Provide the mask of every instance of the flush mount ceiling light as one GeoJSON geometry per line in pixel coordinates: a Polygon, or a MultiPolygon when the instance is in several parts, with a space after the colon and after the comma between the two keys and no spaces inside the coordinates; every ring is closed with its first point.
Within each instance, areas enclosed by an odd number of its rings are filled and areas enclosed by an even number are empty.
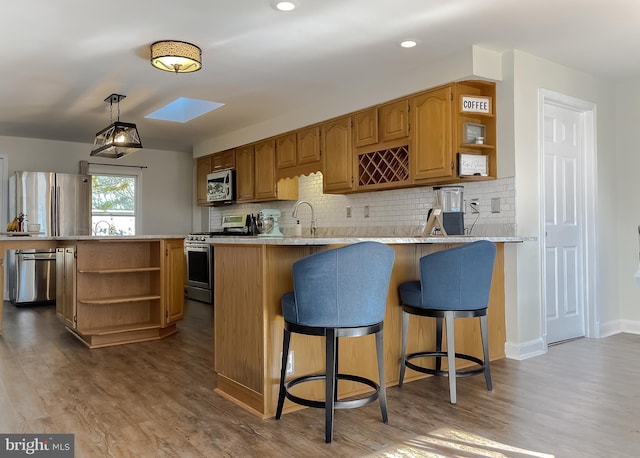
{"type": "Polygon", "coordinates": [[[186,73],[198,71],[201,67],[201,49],[197,46],[190,43],[179,41],[166,40],[154,42],[151,46],[151,65],[161,70],[179,73],[186,73]]]}
{"type": "Polygon", "coordinates": [[[134,152],[142,148],[142,146],[136,125],[132,123],[120,122],[120,113],[119,102],[127,96],[116,94],[112,94],[104,100],[110,104],[110,125],[96,134],[93,146],[90,155],[111,158],[119,158],[134,152]],[[113,105],[117,104],[117,121],[113,122],[113,105]]]}

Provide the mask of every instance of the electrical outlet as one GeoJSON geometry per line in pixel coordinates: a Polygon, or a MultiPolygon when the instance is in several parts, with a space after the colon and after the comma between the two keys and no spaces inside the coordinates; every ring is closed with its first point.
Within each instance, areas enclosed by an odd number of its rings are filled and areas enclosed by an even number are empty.
{"type": "Polygon", "coordinates": [[[366,205],[364,207],[364,217],[367,218],[369,217],[369,207],[370,206],[366,205]]]}
{"type": "Polygon", "coordinates": [[[499,197],[495,197],[491,199],[491,212],[494,213],[500,213],[500,199],[499,197]]]}
{"type": "MultiPolygon", "coordinates": [[[[293,350],[290,350],[288,354],[286,370],[286,375],[293,375],[294,373],[294,354],[293,350]]],[[[280,352],[280,360],[282,360],[282,352],[280,352]]]]}
{"type": "Polygon", "coordinates": [[[351,210],[352,210],[351,206],[347,206],[346,209],[346,216],[347,218],[351,218],[352,214],[351,210]]]}
{"type": "Polygon", "coordinates": [[[479,204],[479,199],[475,198],[474,200],[473,198],[469,204],[473,214],[478,214],[480,213],[479,204]]]}
{"type": "Polygon", "coordinates": [[[294,373],[294,354],[293,350],[289,351],[289,352],[287,360],[286,375],[293,375],[294,373]]]}

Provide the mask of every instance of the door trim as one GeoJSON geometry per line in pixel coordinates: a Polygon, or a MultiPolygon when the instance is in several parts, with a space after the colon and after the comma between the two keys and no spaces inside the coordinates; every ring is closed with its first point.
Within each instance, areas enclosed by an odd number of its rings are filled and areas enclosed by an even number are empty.
{"type": "Polygon", "coordinates": [[[600,308],[597,300],[599,271],[597,261],[598,246],[597,239],[597,203],[598,199],[597,180],[596,121],[596,104],[550,90],[540,89],[539,94],[539,120],[538,130],[539,152],[539,187],[540,191],[539,202],[539,211],[540,269],[542,292],[542,306],[541,310],[542,334],[544,346],[548,348],[546,315],[547,310],[546,297],[545,246],[544,153],[544,123],[545,105],[553,105],[583,114],[583,168],[582,172],[583,184],[583,208],[584,222],[582,246],[584,255],[583,260],[584,309],[585,333],[586,337],[600,338],[600,308]]]}

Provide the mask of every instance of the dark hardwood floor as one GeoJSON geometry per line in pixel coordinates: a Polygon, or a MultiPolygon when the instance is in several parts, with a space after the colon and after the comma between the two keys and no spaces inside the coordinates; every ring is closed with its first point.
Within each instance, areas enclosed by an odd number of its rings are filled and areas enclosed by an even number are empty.
{"type": "Polygon", "coordinates": [[[214,393],[216,378],[212,368],[212,306],[187,300],[185,320],[179,324],[179,333],[164,340],[89,350],[64,329],[51,306],[17,308],[5,302],[4,335],[0,337],[0,433],[75,433],[76,457],[200,457],[245,456],[268,457],[364,456],[387,457],[635,457],[640,455],[640,335],[621,334],[600,340],[582,339],[552,347],[546,355],[524,361],[502,360],[493,363],[494,392],[487,392],[482,377],[458,379],[458,405],[449,404],[447,379],[429,378],[388,389],[389,424],[382,424],[377,402],[359,409],[336,411],[334,442],[325,445],[323,410],[307,409],[285,415],[282,420],[261,420],[214,393]]]}

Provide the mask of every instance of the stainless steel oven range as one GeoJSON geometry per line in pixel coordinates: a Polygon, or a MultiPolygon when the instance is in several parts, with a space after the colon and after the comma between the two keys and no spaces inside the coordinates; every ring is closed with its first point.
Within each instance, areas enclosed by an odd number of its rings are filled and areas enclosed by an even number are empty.
{"type": "Polygon", "coordinates": [[[252,221],[255,219],[248,215],[223,216],[222,227],[215,231],[194,233],[189,234],[185,240],[184,245],[187,275],[185,287],[185,297],[208,303],[213,303],[214,274],[213,269],[214,249],[211,243],[213,237],[226,236],[254,236],[252,221]]]}
{"type": "Polygon", "coordinates": [[[209,237],[209,233],[194,233],[187,236],[184,244],[186,272],[185,296],[188,298],[208,303],[213,303],[213,246],[204,240],[209,237]]]}

